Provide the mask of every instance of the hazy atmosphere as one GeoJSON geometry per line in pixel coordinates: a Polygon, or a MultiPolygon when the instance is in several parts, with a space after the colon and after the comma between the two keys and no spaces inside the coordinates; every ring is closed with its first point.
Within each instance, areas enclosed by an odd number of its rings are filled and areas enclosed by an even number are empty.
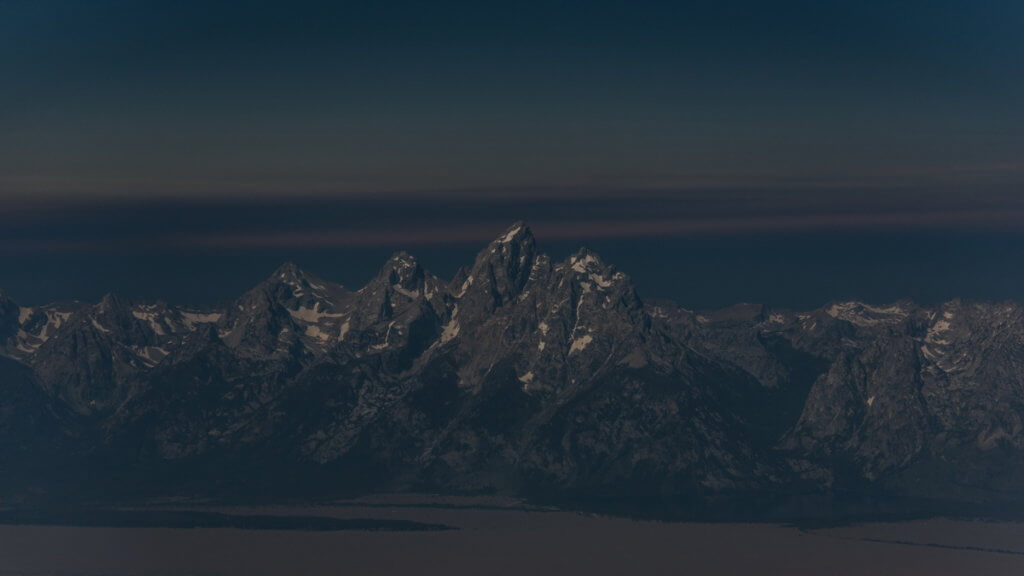
{"type": "Polygon", "coordinates": [[[401,191],[423,195],[437,190],[514,188],[542,196],[557,188],[592,190],[821,187],[819,196],[842,200],[854,189],[1013,189],[1021,183],[1024,127],[1021,116],[1024,8],[1017,2],[754,2],[371,2],[160,2],[45,0],[0,1],[0,64],[4,79],[0,193],[9,201],[44,196],[85,198],[230,197],[314,195],[401,191]]]}
{"type": "Polygon", "coordinates": [[[1020,297],[1024,212],[1019,191],[1024,179],[1024,74],[1023,9],[1018,2],[729,2],[641,3],[303,2],[95,2],[6,0],[0,3],[0,123],[0,253],[15,264],[0,271],[0,286],[25,301],[99,297],[105,292],[192,302],[225,298],[264,277],[284,260],[295,260],[334,280],[353,285],[371,278],[392,249],[410,249],[441,275],[450,275],[476,249],[515,220],[526,220],[553,253],[567,253],[586,243],[642,282],[644,294],[696,308],[723,306],[739,300],[794,307],[818,306],[838,296],[873,300],[1020,297]]]}
{"type": "Polygon", "coordinates": [[[0,0],[0,574],[589,574],[1024,575],[1024,11],[1021,0],[639,1],[0,0]]]}

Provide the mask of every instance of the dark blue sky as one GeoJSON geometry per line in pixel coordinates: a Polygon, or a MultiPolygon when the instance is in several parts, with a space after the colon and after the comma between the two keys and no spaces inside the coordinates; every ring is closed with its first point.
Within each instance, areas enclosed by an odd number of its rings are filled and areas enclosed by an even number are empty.
{"type": "Polygon", "coordinates": [[[729,298],[814,306],[832,297],[1016,297],[1024,207],[1024,5],[1018,1],[566,2],[287,2],[0,0],[0,251],[9,262],[0,273],[0,286],[25,299],[97,296],[103,290],[192,299],[223,297],[269,272],[280,258],[306,260],[326,276],[352,282],[371,276],[378,256],[398,247],[434,254],[434,267],[446,271],[513,220],[527,219],[555,252],[586,243],[614,252],[621,267],[648,284],[644,292],[698,306],[727,304],[729,298]],[[696,287],[683,271],[687,255],[704,275],[696,287]],[[213,264],[230,257],[239,267],[213,264]]]}
{"type": "Polygon", "coordinates": [[[972,184],[1023,180],[1024,4],[1013,1],[579,2],[280,2],[0,0],[0,121],[0,193],[6,198],[32,193],[103,195],[349,194],[385,190],[419,191],[455,188],[674,187],[828,183],[930,185],[955,177],[972,184]]]}

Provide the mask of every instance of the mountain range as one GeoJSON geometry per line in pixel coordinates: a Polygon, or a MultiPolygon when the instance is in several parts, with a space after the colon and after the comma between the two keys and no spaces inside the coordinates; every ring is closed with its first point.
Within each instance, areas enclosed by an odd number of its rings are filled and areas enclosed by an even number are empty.
{"type": "MultiPolygon", "coordinates": [[[[92,501],[175,496],[252,499],[314,499],[377,491],[509,494],[557,503],[602,503],[696,510],[715,504],[762,502],[789,515],[812,501],[934,502],[988,509],[1010,507],[1024,498],[1024,307],[1014,302],[949,301],[941,304],[834,302],[813,311],[791,311],[744,303],[716,311],[690,311],[671,302],[642,299],[629,277],[584,248],[560,263],[540,252],[528,227],[517,222],[481,251],[472,264],[447,281],[428,272],[407,252],[395,253],[367,285],[353,291],[287,263],[236,300],[213,307],[185,307],[106,296],[99,302],[21,306],[0,292],[0,494],[5,501],[54,500],[92,501]]],[[[688,266],[683,256],[664,265],[688,266]]]]}

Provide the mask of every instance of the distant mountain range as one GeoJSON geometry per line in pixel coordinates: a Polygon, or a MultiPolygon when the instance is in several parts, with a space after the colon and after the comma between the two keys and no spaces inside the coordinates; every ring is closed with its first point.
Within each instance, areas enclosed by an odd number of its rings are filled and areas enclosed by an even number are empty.
{"type": "MultiPolygon", "coordinates": [[[[23,307],[0,294],[0,489],[8,501],[31,499],[111,500],[163,496],[317,499],[368,491],[419,490],[524,495],[557,502],[603,502],[700,507],[710,502],[797,501],[833,495],[998,506],[1024,501],[1024,314],[1021,304],[951,301],[936,307],[900,302],[884,306],[842,301],[803,313],[744,303],[719,311],[697,312],[640,297],[629,278],[585,249],[558,263],[538,251],[529,228],[518,222],[489,245],[449,282],[434,276],[404,251],[393,255],[369,284],[353,291],[287,264],[238,299],[222,306],[191,308],[105,296],[100,302],[23,307]]],[[[683,253],[664,266],[689,266],[683,253]]]]}

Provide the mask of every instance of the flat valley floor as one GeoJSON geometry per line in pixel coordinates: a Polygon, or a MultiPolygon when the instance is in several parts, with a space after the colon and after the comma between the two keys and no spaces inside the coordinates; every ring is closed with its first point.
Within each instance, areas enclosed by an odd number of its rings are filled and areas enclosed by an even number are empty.
{"type": "Polygon", "coordinates": [[[375,575],[379,574],[508,575],[620,575],[624,574],[805,575],[1024,575],[1024,523],[936,519],[812,529],[767,524],[668,523],[599,516],[523,506],[512,501],[411,497],[378,498],[309,507],[200,508],[166,504],[145,510],[191,509],[224,514],[352,519],[404,520],[449,526],[458,529],[438,531],[307,530],[29,525],[0,525],[0,575],[124,576],[203,575],[375,575]]]}

